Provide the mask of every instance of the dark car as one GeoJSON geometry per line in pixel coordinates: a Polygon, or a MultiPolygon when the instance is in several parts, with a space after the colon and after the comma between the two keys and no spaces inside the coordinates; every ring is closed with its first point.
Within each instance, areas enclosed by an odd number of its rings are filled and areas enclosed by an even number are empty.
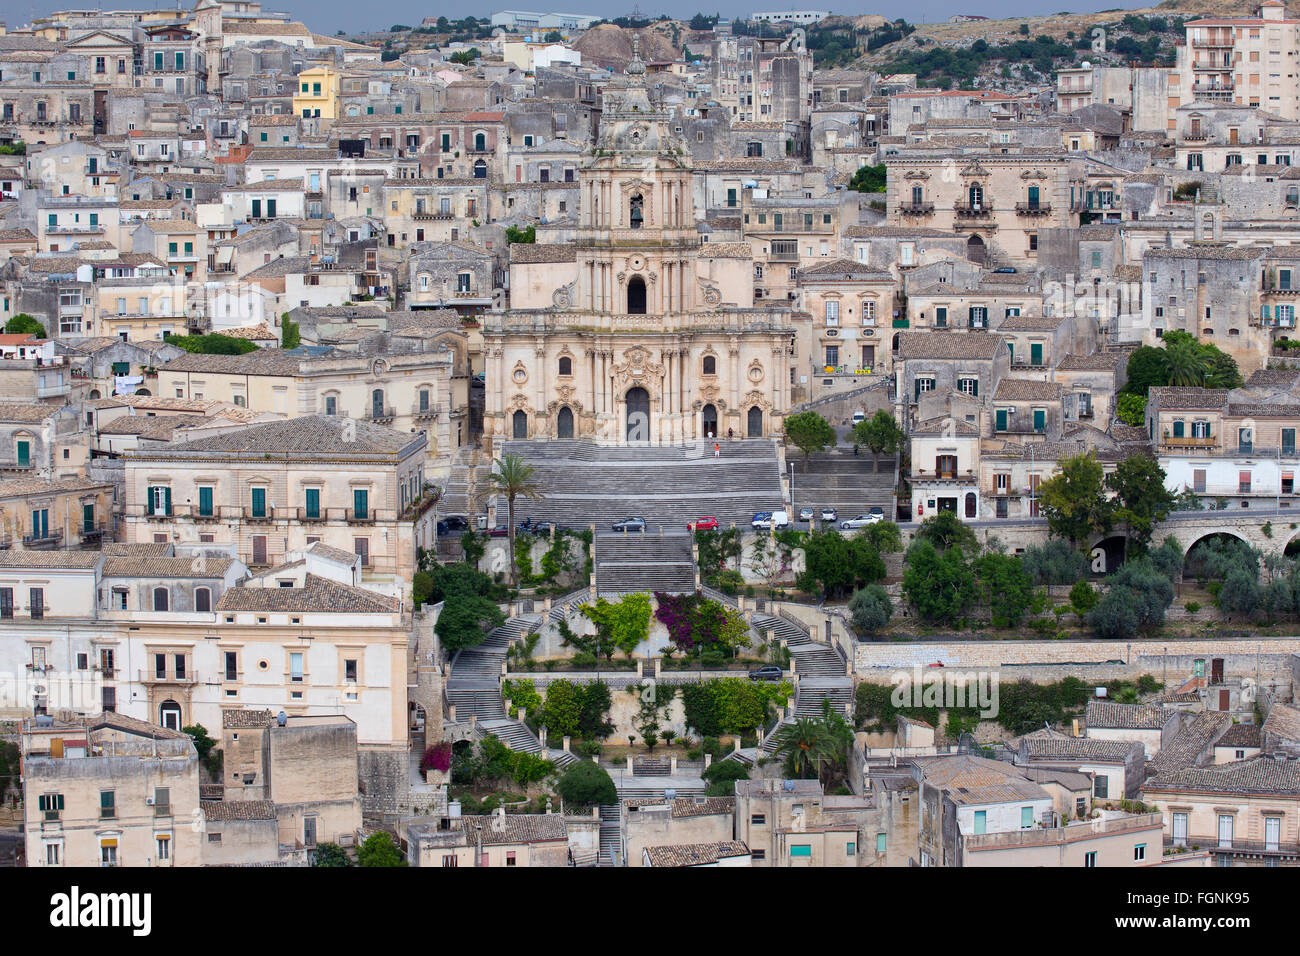
{"type": "Polygon", "coordinates": [[[613,531],[626,533],[633,532],[645,533],[647,525],[644,517],[630,517],[613,524],[612,527],[613,531]]]}
{"type": "Polygon", "coordinates": [[[554,528],[558,528],[553,522],[545,521],[534,522],[530,519],[521,525],[518,530],[523,533],[529,533],[540,536],[549,536],[554,528]]]}
{"type": "Polygon", "coordinates": [[[440,520],[452,531],[464,531],[469,529],[469,523],[467,518],[463,516],[447,516],[440,520]]]}
{"type": "Polygon", "coordinates": [[[763,665],[751,670],[748,675],[750,680],[759,681],[779,681],[783,679],[783,671],[779,666],[771,664],[763,665]]]}
{"type": "Polygon", "coordinates": [[[487,532],[489,537],[505,537],[509,536],[509,529],[507,525],[502,524],[498,524],[487,532]]]}
{"type": "Polygon", "coordinates": [[[1017,269],[1013,267],[999,267],[992,270],[994,274],[1013,274],[1017,273],[1017,269]]]}

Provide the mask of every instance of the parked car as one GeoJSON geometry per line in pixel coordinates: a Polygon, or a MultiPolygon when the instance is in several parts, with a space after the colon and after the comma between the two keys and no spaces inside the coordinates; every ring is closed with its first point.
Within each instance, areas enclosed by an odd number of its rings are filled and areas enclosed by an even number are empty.
{"type": "Polygon", "coordinates": [[[509,537],[509,529],[507,525],[499,524],[492,528],[487,532],[490,537],[509,537]]]}
{"type": "Polygon", "coordinates": [[[798,512],[798,516],[797,520],[801,522],[812,522],[814,515],[814,509],[810,508],[803,508],[798,512]]]}
{"type": "Polygon", "coordinates": [[[759,512],[754,515],[750,525],[756,530],[765,530],[773,528],[779,529],[788,528],[790,523],[788,513],[784,511],[759,512]]]}
{"type": "Polygon", "coordinates": [[[462,516],[447,516],[439,520],[439,534],[444,533],[441,527],[445,525],[448,530],[452,532],[462,532],[469,529],[469,523],[466,517],[462,516]]]}
{"type": "Polygon", "coordinates": [[[612,526],[613,531],[627,533],[634,532],[645,533],[647,525],[644,517],[630,517],[615,523],[612,526]]]}
{"type": "Polygon", "coordinates": [[[750,670],[748,676],[750,680],[761,681],[779,681],[783,679],[783,671],[779,666],[772,664],[766,664],[750,670]]]}
{"type": "Polygon", "coordinates": [[[836,508],[824,507],[820,511],[820,519],[822,522],[833,523],[838,519],[838,514],[836,508]]]}
{"type": "Polygon", "coordinates": [[[882,507],[877,506],[869,509],[869,514],[873,515],[877,515],[882,520],[884,520],[885,515],[882,507]]]}
{"type": "Polygon", "coordinates": [[[553,522],[545,521],[533,521],[530,516],[519,526],[518,531],[522,533],[528,533],[541,536],[549,536],[553,528],[559,529],[553,522]]]}
{"type": "Polygon", "coordinates": [[[866,420],[867,417],[865,412],[861,411],[853,412],[851,423],[854,425],[866,420]]]}
{"type": "Polygon", "coordinates": [[[883,520],[883,514],[861,514],[853,518],[840,522],[840,529],[845,530],[858,529],[883,520]]]}
{"type": "Polygon", "coordinates": [[[1015,274],[1018,270],[1013,267],[999,267],[992,270],[994,274],[1015,274]]]}
{"type": "Polygon", "coordinates": [[[692,531],[719,530],[719,523],[716,517],[706,516],[697,519],[693,522],[688,523],[688,530],[692,531]]]}

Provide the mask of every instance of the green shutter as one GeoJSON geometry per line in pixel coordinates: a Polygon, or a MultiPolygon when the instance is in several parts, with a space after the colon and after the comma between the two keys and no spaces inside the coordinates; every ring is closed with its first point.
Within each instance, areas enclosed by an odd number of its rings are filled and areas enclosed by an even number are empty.
{"type": "Polygon", "coordinates": [[[26,441],[17,441],[17,453],[18,465],[21,467],[29,466],[31,462],[30,455],[30,442],[26,441]]]}
{"type": "Polygon", "coordinates": [[[995,429],[998,431],[1007,431],[1007,409],[998,409],[996,412],[996,422],[995,429]]]}
{"type": "Polygon", "coordinates": [[[172,496],[170,486],[164,487],[164,511],[165,515],[170,516],[172,515],[172,496]]]}
{"type": "Polygon", "coordinates": [[[266,488],[253,488],[251,491],[252,517],[266,517],[266,488]]]}
{"type": "Polygon", "coordinates": [[[1185,423],[1180,420],[1173,423],[1173,436],[1177,438],[1185,437],[1185,423]]]}
{"type": "Polygon", "coordinates": [[[315,518],[320,516],[320,490],[316,488],[309,488],[305,490],[305,508],[307,517],[315,518]]]}
{"type": "Polygon", "coordinates": [[[213,489],[209,487],[199,487],[199,514],[202,516],[213,516],[213,489]]]}
{"type": "Polygon", "coordinates": [[[914,401],[919,401],[920,389],[920,381],[919,377],[914,380],[914,401]]]}
{"type": "Polygon", "coordinates": [[[1043,363],[1043,347],[1041,343],[1031,343],[1031,365],[1040,367],[1043,363]]]}
{"type": "Polygon", "coordinates": [[[971,395],[977,397],[979,393],[979,389],[978,378],[972,378],[971,381],[972,386],[971,395]]]}
{"type": "Polygon", "coordinates": [[[356,518],[363,519],[368,517],[368,491],[364,489],[354,489],[354,515],[356,518]]]}
{"type": "Polygon", "coordinates": [[[1038,432],[1045,431],[1045,425],[1046,411],[1042,409],[1034,409],[1033,414],[1034,431],[1038,432]]]}

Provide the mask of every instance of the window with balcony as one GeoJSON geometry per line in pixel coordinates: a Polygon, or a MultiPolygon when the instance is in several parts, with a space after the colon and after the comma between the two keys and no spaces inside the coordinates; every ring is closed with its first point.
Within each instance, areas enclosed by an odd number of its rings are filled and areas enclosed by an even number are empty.
{"type": "Polygon", "coordinates": [[[304,491],[304,517],[310,519],[319,519],[321,516],[320,497],[321,490],[318,488],[306,488],[304,491]]]}
{"type": "Polygon", "coordinates": [[[290,681],[296,683],[300,683],[304,681],[303,658],[302,652],[294,652],[289,655],[290,659],[290,681]]]}
{"type": "Polygon", "coordinates": [[[353,494],[353,512],[355,519],[364,520],[369,517],[368,498],[368,489],[354,489],[353,494]]]}
{"type": "Polygon", "coordinates": [[[267,489],[255,487],[251,489],[251,516],[255,518],[263,518],[267,517],[267,489]]]}

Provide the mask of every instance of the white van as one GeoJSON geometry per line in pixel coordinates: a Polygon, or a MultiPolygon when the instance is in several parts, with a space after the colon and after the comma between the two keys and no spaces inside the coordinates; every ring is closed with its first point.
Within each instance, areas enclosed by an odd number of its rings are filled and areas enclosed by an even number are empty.
{"type": "Polygon", "coordinates": [[[754,515],[751,525],[754,530],[766,530],[774,528],[776,530],[784,530],[790,528],[790,519],[787,511],[776,511],[771,513],[759,512],[754,515]]]}
{"type": "Polygon", "coordinates": [[[867,419],[866,413],[863,411],[858,411],[853,413],[851,423],[854,425],[867,419]]]}

